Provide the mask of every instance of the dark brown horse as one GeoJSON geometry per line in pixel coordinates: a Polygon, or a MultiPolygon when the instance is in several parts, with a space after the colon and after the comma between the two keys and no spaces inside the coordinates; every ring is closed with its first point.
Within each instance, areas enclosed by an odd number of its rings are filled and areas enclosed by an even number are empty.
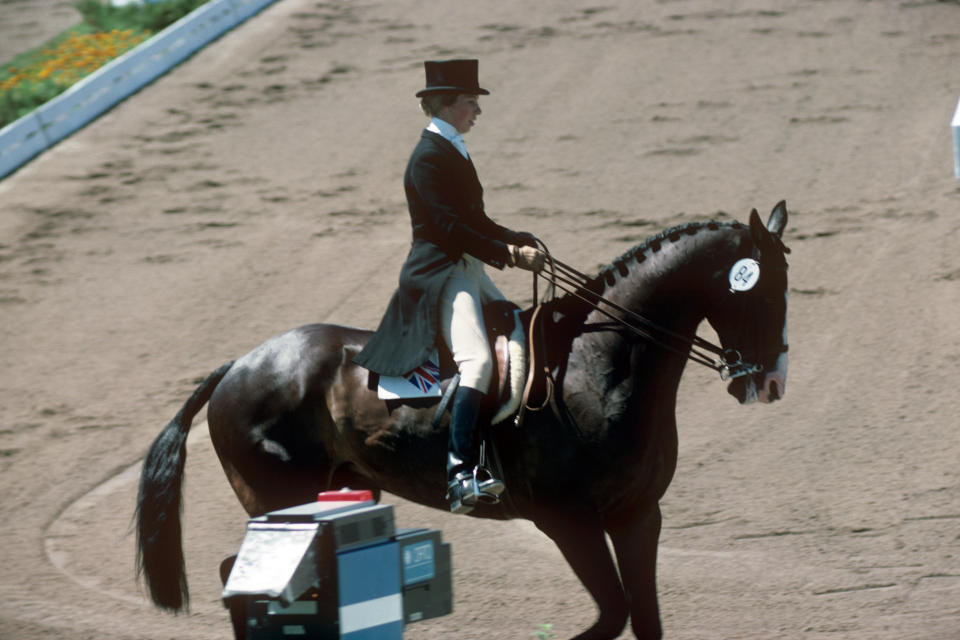
{"type": "MultiPolygon", "coordinates": [[[[675,402],[682,371],[697,342],[696,329],[703,319],[710,321],[728,355],[736,350],[746,364],[732,372],[728,390],[741,403],[770,402],[783,396],[786,374],[787,267],[781,238],[788,215],[782,201],[764,225],[754,210],[749,223],[692,223],[667,230],[628,252],[575,291],[546,303],[548,362],[556,387],[548,409],[527,413],[521,429],[508,424],[489,429],[488,437],[508,490],[500,505],[480,505],[471,516],[499,519],[528,518],[556,544],[598,606],[598,620],[577,639],[616,638],[630,619],[637,638],[662,637],[654,577],[661,518],[658,502],[672,480],[677,454],[675,402]],[[581,298],[601,294],[619,310],[604,315],[581,298]],[[609,318],[626,314],[643,321],[641,336],[609,318]],[[615,561],[604,536],[612,539],[615,561]]],[[[155,604],[175,611],[186,605],[187,594],[180,535],[181,482],[187,433],[194,416],[209,399],[208,418],[211,439],[237,496],[250,516],[314,500],[317,491],[345,487],[382,489],[424,505],[444,510],[446,423],[432,429],[433,409],[387,408],[368,387],[368,372],[351,362],[371,334],[365,330],[316,323],[284,333],[210,375],[153,443],[144,462],[138,498],[138,559],[155,604]]]]}

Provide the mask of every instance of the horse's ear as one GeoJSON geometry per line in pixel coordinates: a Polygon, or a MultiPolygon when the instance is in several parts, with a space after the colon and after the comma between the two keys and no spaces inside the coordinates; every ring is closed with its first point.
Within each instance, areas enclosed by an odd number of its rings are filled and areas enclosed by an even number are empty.
{"type": "Polygon", "coordinates": [[[749,216],[749,225],[755,246],[761,248],[769,243],[767,231],[761,220],[756,208],[753,208],[749,216]]]}
{"type": "Polygon", "coordinates": [[[772,234],[778,238],[782,238],[782,235],[786,227],[788,217],[785,200],[781,200],[772,210],[766,226],[767,230],[772,234]]]}
{"type": "Polygon", "coordinates": [[[780,201],[773,209],[766,225],[763,224],[756,209],[752,210],[750,216],[750,230],[755,245],[762,254],[771,250],[775,250],[785,254],[791,252],[783,243],[781,238],[787,223],[787,213],[785,201],[780,201]]]}
{"type": "Polygon", "coordinates": [[[772,249],[777,243],[771,233],[763,223],[755,207],[751,212],[749,218],[749,226],[754,244],[762,254],[772,249]]]}

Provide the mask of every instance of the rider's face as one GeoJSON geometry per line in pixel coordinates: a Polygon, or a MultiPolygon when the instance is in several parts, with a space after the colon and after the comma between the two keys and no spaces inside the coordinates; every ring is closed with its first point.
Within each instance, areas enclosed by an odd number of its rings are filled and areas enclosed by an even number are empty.
{"type": "Polygon", "coordinates": [[[477,117],[482,113],[479,104],[479,97],[476,95],[471,95],[459,94],[455,102],[451,105],[444,107],[438,115],[442,119],[451,124],[462,134],[467,133],[476,122],[477,117]]]}

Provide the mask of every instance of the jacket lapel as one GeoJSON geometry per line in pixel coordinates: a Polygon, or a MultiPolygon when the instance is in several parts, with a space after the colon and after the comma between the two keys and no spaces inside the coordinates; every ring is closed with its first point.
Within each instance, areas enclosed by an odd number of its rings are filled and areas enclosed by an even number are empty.
{"type": "Polygon", "coordinates": [[[441,135],[425,129],[423,132],[423,137],[435,143],[445,154],[449,156],[454,164],[459,170],[464,171],[471,177],[471,181],[475,182],[478,187],[480,186],[479,178],[474,165],[470,158],[465,158],[454,145],[441,135]]]}
{"type": "Polygon", "coordinates": [[[459,160],[460,162],[468,164],[472,167],[472,161],[462,155],[453,144],[441,135],[428,130],[423,130],[423,137],[427,138],[433,141],[447,154],[459,160]]]}

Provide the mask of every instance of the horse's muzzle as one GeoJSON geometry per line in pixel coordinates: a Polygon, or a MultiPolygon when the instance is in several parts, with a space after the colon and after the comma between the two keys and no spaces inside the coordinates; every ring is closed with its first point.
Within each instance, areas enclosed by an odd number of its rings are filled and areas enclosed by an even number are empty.
{"type": "Polygon", "coordinates": [[[784,352],[778,358],[773,369],[750,375],[732,379],[728,387],[728,392],[736,398],[740,404],[751,404],[755,402],[771,403],[782,398],[785,394],[787,371],[787,356],[784,352]]]}

